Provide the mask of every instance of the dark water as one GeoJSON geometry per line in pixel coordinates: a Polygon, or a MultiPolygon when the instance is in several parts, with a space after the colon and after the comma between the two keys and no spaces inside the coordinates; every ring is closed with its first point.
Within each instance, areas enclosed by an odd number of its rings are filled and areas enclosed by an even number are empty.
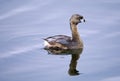
{"type": "Polygon", "coordinates": [[[84,0],[78,0],[68,1],[62,0],[58,1],[54,0],[46,0],[48,1],[40,0],[4,0],[0,0],[0,81],[120,81],[120,43],[120,0],[90,0],[92,1],[84,0]],[[70,52],[63,54],[52,54],[43,49],[43,38],[54,35],[63,34],[70,36],[71,32],[69,26],[69,19],[71,15],[76,13],[83,15],[86,19],[86,23],[79,24],[79,32],[84,43],[84,48],[82,52],[78,51],[75,51],[75,54],[70,52]]]}

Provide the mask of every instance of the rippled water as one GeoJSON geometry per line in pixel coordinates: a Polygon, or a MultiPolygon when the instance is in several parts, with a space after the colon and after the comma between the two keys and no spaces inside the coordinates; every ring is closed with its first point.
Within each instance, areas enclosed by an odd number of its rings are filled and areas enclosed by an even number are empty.
{"type": "Polygon", "coordinates": [[[119,24],[120,18],[120,0],[90,0],[92,1],[84,0],[76,0],[70,1],[60,0],[62,1],[50,0],[45,1],[43,0],[18,0],[20,1],[12,0],[0,0],[0,57],[0,81],[81,81],[120,81],[120,54],[120,22],[119,24]],[[68,53],[62,54],[52,54],[49,50],[49,52],[43,49],[43,38],[50,36],[59,34],[71,36],[71,32],[69,26],[69,19],[71,15],[76,13],[81,14],[86,18],[86,22],[78,25],[79,32],[84,42],[84,48],[82,54],[72,54],[68,53]],[[76,71],[72,69],[76,69],[76,71]]]}

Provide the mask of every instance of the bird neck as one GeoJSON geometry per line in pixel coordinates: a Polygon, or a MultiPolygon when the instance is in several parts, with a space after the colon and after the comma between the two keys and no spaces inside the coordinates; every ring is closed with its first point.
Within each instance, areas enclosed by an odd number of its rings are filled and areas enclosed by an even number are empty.
{"type": "Polygon", "coordinates": [[[80,36],[77,29],[77,25],[75,24],[70,23],[70,25],[72,33],[72,40],[76,42],[79,42],[80,40],[80,36]]]}

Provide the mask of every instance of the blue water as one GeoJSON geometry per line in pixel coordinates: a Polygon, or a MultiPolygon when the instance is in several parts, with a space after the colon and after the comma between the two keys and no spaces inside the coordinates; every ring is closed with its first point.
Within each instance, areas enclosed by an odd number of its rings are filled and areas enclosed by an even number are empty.
{"type": "Polygon", "coordinates": [[[69,1],[71,0],[62,0],[58,1],[54,0],[18,0],[0,0],[0,81],[120,81],[120,50],[120,22],[120,1],[118,0],[75,0],[69,1]],[[43,48],[43,38],[54,35],[59,35],[59,34],[71,36],[71,32],[69,26],[69,19],[71,15],[77,13],[82,15],[86,18],[86,23],[82,23],[78,25],[79,32],[84,43],[84,48],[82,53],[77,61],[76,69],[78,70],[80,74],[72,77],[69,73],[71,58],[72,54],[68,54],[58,55],[50,54],[45,50],[43,48]]]}

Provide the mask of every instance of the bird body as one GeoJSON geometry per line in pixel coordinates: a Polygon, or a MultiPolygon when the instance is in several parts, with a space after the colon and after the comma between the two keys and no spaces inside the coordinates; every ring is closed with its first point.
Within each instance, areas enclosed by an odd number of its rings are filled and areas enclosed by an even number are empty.
{"type": "Polygon", "coordinates": [[[85,21],[83,17],[84,16],[82,16],[78,14],[75,14],[71,16],[73,17],[70,18],[70,26],[72,33],[72,37],[64,35],[57,35],[49,37],[48,37],[44,39],[45,41],[44,40],[45,49],[78,49],[83,48],[83,43],[77,30],[77,24],[81,22],[82,18],[84,22],[85,21]]]}

